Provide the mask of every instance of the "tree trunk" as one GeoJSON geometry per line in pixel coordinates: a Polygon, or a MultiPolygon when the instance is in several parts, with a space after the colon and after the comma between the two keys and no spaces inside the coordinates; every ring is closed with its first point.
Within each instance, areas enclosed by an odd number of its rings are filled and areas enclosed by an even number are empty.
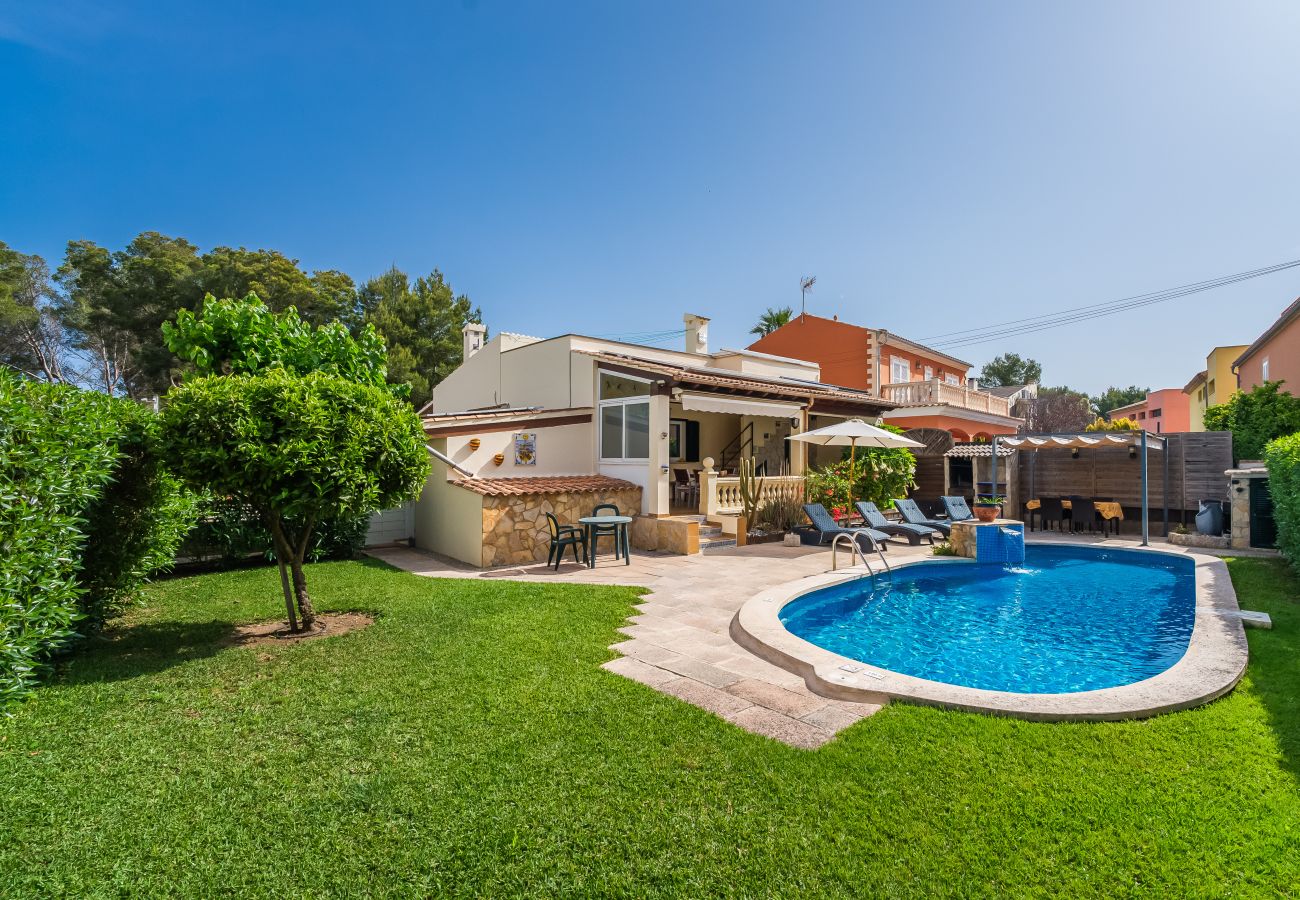
{"type": "Polygon", "coordinates": [[[303,631],[310,631],[315,627],[316,617],[306,586],[305,576],[301,560],[296,558],[290,561],[290,567],[299,611],[301,615],[303,631]]]}
{"type": "Polygon", "coordinates": [[[281,577],[281,582],[290,629],[293,633],[299,631],[298,623],[295,611],[295,594],[291,587],[288,572],[288,562],[292,555],[292,550],[286,538],[278,516],[268,515],[267,520],[273,538],[273,542],[281,577]]]}

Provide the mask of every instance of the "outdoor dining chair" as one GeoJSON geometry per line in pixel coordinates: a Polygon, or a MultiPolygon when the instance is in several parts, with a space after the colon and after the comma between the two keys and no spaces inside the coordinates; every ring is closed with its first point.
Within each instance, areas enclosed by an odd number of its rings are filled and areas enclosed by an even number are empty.
{"type": "Polygon", "coordinates": [[[1090,534],[1093,530],[1098,516],[1092,498],[1072,495],[1070,498],[1071,508],[1065,516],[1071,521],[1071,530],[1076,533],[1081,532],[1085,526],[1090,534]]]}
{"type": "Polygon", "coordinates": [[[548,567],[553,563],[557,572],[566,547],[572,547],[576,562],[581,564],[586,555],[586,549],[587,545],[585,532],[581,527],[572,525],[560,525],[557,519],[552,513],[545,512],[550,538],[550,544],[547,563],[548,567]],[[580,556],[579,550],[580,546],[582,551],[580,556]]]}
{"type": "MultiPolygon", "coordinates": [[[[597,525],[592,528],[591,535],[591,551],[593,555],[598,553],[599,539],[606,536],[614,538],[615,542],[615,559],[619,558],[624,554],[620,537],[620,530],[618,525],[597,525]]],[[[621,515],[619,508],[614,503],[604,503],[594,506],[591,516],[611,515],[616,516],[621,515]]]]}
{"type": "Polygon", "coordinates": [[[1063,503],[1060,497],[1044,497],[1040,499],[1039,515],[1041,525],[1044,531],[1049,530],[1050,525],[1055,523],[1058,529],[1062,527],[1065,516],[1063,503]]]}

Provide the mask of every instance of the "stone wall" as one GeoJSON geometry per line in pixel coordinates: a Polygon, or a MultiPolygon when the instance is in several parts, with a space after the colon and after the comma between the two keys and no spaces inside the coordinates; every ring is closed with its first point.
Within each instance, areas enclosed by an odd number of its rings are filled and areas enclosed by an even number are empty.
{"type": "MultiPolygon", "coordinates": [[[[571,492],[500,496],[484,496],[482,507],[482,565],[486,567],[546,562],[550,543],[549,531],[544,513],[549,512],[555,515],[561,525],[576,525],[578,518],[589,515],[598,503],[612,502],[627,515],[636,515],[641,507],[641,490],[638,486],[625,489],[600,492],[571,492]]],[[[612,550],[612,541],[607,541],[604,545],[612,550]]]]}
{"type": "Polygon", "coordinates": [[[1267,470],[1261,466],[1254,468],[1227,469],[1226,474],[1230,481],[1229,493],[1230,497],[1230,546],[1234,549],[1249,549],[1251,545],[1250,510],[1250,494],[1251,482],[1256,479],[1267,479],[1268,475],[1267,470]]]}

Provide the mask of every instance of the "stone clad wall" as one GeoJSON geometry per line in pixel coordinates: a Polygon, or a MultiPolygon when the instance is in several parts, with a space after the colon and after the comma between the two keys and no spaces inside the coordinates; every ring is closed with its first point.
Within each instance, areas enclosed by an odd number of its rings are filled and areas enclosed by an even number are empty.
{"type": "Polygon", "coordinates": [[[482,497],[482,565],[486,567],[544,562],[547,558],[550,538],[544,513],[549,512],[556,516],[561,525],[576,525],[579,518],[590,514],[595,505],[606,502],[615,503],[624,514],[636,516],[641,508],[641,487],[631,487],[626,489],[598,492],[571,492],[482,497]]]}

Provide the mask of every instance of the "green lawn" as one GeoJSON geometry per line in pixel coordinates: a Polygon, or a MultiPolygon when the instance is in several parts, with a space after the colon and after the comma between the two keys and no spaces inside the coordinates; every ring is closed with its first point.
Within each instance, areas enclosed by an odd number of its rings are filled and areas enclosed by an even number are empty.
{"type": "Polygon", "coordinates": [[[708,714],[598,668],[637,594],[629,589],[419,579],[373,563],[324,563],[309,570],[318,610],[373,610],[379,620],[365,631],[295,647],[221,649],[231,623],[265,620],[282,612],[277,572],[263,569],[168,581],[150,589],[150,606],[91,646],[0,729],[0,893],[5,896],[238,895],[667,895],[986,896],[990,894],[1292,896],[1300,882],[1300,587],[1278,562],[1241,559],[1230,564],[1243,606],[1270,612],[1275,630],[1252,632],[1249,676],[1233,694],[1202,709],[1122,724],[1038,724],[894,704],[816,752],[798,751],[741,731],[708,714]]]}

